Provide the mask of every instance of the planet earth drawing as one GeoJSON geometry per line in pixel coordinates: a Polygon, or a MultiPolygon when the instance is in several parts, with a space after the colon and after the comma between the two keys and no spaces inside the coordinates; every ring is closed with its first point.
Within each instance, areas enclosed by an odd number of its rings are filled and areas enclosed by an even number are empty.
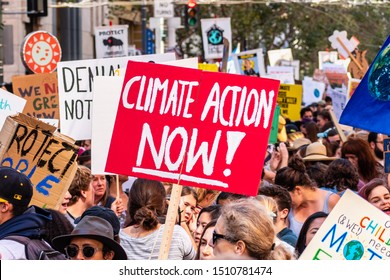
{"type": "Polygon", "coordinates": [[[343,250],[343,254],[346,260],[360,260],[362,257],[364,253],[364,248],[360,241],[354,240],[352,240],[346,244],[343,250]]]}
{"type": "Polygon", "coordinates": [[[386,47],[385,47],[375,60],[370,70],[368,78],[368,89],[371,96],[376,99],[382,101],[390,101],[390,44],[386,47]]]}

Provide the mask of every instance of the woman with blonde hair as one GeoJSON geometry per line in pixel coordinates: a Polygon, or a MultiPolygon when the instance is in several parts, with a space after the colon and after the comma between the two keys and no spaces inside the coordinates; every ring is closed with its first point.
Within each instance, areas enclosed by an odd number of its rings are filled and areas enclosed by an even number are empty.
{"type": "Polygon", "coordinates": [[[223,206],[221,215],[218,219],[211,239],[209,244],[213,249],[213,253],[216,259],[259,260],[289,260],[294,259],[294,255],[282,245],[275,245],[276,235],[273,221],[269,215],[268,211],[257,200],[249,198],[235,201],[223,206]]]}

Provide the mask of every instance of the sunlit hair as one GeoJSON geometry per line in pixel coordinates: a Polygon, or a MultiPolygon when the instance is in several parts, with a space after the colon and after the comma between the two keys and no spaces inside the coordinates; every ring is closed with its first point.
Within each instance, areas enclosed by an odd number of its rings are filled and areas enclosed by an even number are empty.
{"type": "Polygon", "coordinates": [[[254,198],[260,202],[260,204],[264,206],[268,212],[269,217],[273,220],[274,223],[276,223],[278,207],[276,201],[271,197],[270,197],[263,195],[258,195],[254,198]]]}
{"type": "Polygon", "coordinates": [[[285,209],[286,209],[290,210],[292,205],[292,200],[290,195],[286,189],[278,185],[270,184],[271,185],[261,187],[258,192],[259,195],[263,195],[272,197],[276,202],[278,206],[278,210],[281,211],[285,209]]]}
{"type": "Polygon", "coordinates": [[[134,181],[129,193],[128,208],[128,212],[130,216],[130,225],[136,224],[142,226],[146,230],[151,230],[156,228],[159,222],[158,218],[163,216],[165,209],[165,204],[166,192],[164,187],[162,183],[158,181],[143,179],[138,178],[134,181]]]}
{"type": "Polygon", "coordinates": [[[72,197],[67,205],[70,206],[74,204],[78,201],[81,196],[81,192],[84,191],[88,191],[91,185],[92,180],[92,176],[91,171],[88,167],[82,165],[78,165],[77,168],[75,175],[68,190],[72,197]]]}
{"type": "Polygon", "coordinates": [[[276,235],[273,222],[266,209],[255,198],[249,198],[245,199],[241,199],[230,203],[223,206],[220,218],[225,231],[224,233],[229,240],[237,241],[241,240],[245,243],[248,254],[251,257],[260,260],[288,260],[293,258],[293,255],[284,246],[280,245],[274,246],[276,235]]]}
{"type": "Polygon", "coordinates": [[[316,187],[315,182],[311,180],[308,174],[307,174],[305,165],[302,159],[298,155],[294,155],[290,160],[287,167],[282,168],[277,171],[275,178],[275,184],[279,185],[283,187],[289,191],[293,191],[296,186],[300,186],[310,188],[316,187]]]}
{"type": "Polygon", "coordinates": [[[380,177],[380,174],[376,166],[377,164],[376,160],[372,151],[367,141],[356,137],[349,138],[342,146],[341,149],[342,158],[345,158],[346,155],[349,154],[355,155],[357,157],[358,165],[358,171],[363,180],[367,182],[375,178],[380,177]]]}
{"type": "Polygon", "coordinates": [[[217,198],[221,191],[209,189],[201,188],[197,188],[195,187],[193,188],[197,195],[198,199],[198,204],[199,204],[209,195],[211,195],[212,201],[210,202],[214,202],[217,198]]]}

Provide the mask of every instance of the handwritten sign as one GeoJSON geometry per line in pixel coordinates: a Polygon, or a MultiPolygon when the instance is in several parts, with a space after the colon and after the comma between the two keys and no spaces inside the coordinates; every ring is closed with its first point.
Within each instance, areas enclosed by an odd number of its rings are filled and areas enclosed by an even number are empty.
{"type": "Polygon", "coordinates": [[[9,116],[23,111],[24,108],[26,103],[26,100],[15,95],[9,92],[2,89],[0,89],[0,128],[3,127],[7,117],[9,116]]]}
{"type": "Polygon", "coordinates": [[[34,185],[34,189],[31,204],[54,209],[58,209],[69,187],[77,168],[76,162],[78,149],[73,140],[59,133],[55,132],[56,128],[29,116],[20,113],[14,116],[8,117],[0,133],[0,141],[2,144],[0,150],[1,166],[8,166],[17,169],[28,176],[34,185]]]}
{"type": "Polygon", "coordinates": [[[58,79],[60,110],[60,123],[61,133],[69,136],[76,140],[80,140],[91,139],[91,127],[93,96],[92,90],[93,88],[93,78],[96,76],[117,76],[124,75],[127,63],[130,59],[136,61],[166,61],[175,60],[175,53],[164,54],[113,58],[72,61],[62,62],[58,63],[58,79]]]}
{"type": "Polygon", "coordinates": [[[299,259],[302,260],[371,260],[390,259],[390,217],[350,190],[347,190],[333,209],[304,251],[299,259]],[[359,205],[359,212],[358,210],[350,205],[359,205]]]}
{"type": "Polygon", "coordinates": [[[58,90],[58,86],[57,73],[48,73],[46,74],[37,74],[20,76],[16,76],[12,78],[13,91],[15,95],[22,97],[27,101],[23,113],[36,118],[59,119],[58,90]]]}
{"type": "Polygon", "coordinates": [[[275,105],[279,82],[274,80],[221,73],[204,72],[197,70],[147,63],[129,62],[126,73],[105,171],[137,177],[144,177],[171,182],[178,182],[182,184],[250,195],[256,195],[259,183],[275,105]],[[244,177],[246,184],[241,184],[244,177]]]}
{"type": "Polygon", "coordinates": [[[290,120],[295,121],[300,120],[300,113],[302,101],[302,85],[292,85],[282,84],[280,87],[277,102],[280,107],[280,114],[285,117],[289,118],[290,120]]]}

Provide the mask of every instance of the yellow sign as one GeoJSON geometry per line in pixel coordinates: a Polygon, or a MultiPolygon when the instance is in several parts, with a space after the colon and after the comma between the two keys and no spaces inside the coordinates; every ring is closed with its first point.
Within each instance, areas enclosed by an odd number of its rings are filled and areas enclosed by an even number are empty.
{"type": "Polygon", "coordinates": [[[288,118],[292,121],[296,121],[300,120],[300,113],[302,102],[302,98],[303,92],[302,85],[281,84],[280,87],[277,99],[277,103],[280,107],[280,113],[284,118],[288,118]]]}

